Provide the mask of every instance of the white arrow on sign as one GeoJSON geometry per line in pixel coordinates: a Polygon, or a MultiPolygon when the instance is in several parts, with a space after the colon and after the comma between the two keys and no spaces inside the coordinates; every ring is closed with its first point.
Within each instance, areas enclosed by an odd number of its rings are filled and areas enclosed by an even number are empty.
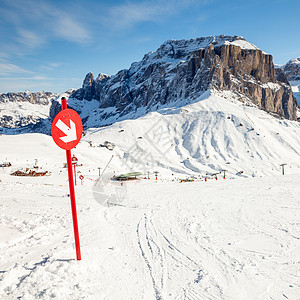
{"type": "Polygon", "coordinates": [[[75,123],[71,120],[70,121],[70,127],[69,127],[63,122],[59,119],[56,124],[55,126],[59,128],[66,136],[62,137],[60,137],[61,140],[66,143],[73,141],[77,139],[76,128],[76,127],[75,123]]]}

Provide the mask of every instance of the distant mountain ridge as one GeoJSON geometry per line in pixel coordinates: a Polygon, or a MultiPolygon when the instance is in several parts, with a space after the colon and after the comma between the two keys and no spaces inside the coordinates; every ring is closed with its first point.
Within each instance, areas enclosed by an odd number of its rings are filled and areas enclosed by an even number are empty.
{"type": "Polygon", "coordinates": [[[51,98],[55,97],[58,95],[51,92],[47,92],[41,91],[43,92],[32,93],[28,90],[24,92],[14,93],[4,93],[0,94],[0,103],[11,102],[29,102],[33,104],[48,105],[51,98]]]}
{"type": "Polygon", "coordinates": [[[13,134],[19,133],[36,132],[46,133],[49,134],[50,130],[49,126],[50,122],[49,116],[53,103],[57,103],[56,100],[60,99],[61,95],[68,97],[73,90],[70,90],[63,94],[57,94],[50,92],[40,92],[32,93],[28,91],[16,93],[4,93],[0,94],[0,133],[13,134]]]}
{"type": "Polygon", "coordinates": [[[283,69],[286,75],[288,80],[291,81],[299,81],[300,79],[300,57],[296,57],[298,58],[291,59],[288,63],[283,66],[283,69]]]}
{"type": "Polygon", "coordinates": [[[283,66],[282,67],[282,68],[286,75],[292,87],[294,97],[296,98],[299,105],[300,105],[300,57],[296,57],[298,58],[291,59],[288,63],[283,66]]]}
{"type": "Polygon", "coordinates": [[[42,118],[46,118],[51,105],[51,100],[55,99],[57,95],[50,92],[43,92],[31,93],[29,90],[24,92],[16,93],[6,93],[0,94],[0,126],[6,128],[16,128],[25,126],[31,124],[35,124],[39,122],[42,118]]]}

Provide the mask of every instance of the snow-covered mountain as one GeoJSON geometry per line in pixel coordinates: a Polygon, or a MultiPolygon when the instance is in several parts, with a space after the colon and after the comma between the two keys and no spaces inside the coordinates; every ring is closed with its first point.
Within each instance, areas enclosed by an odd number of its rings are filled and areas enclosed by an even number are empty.
{"type": "Polygon", "coordinates": [[[61,94],[56,94],[49,92],[42,92],[32,93],[28,91],[17,93],[12,93],[0,94],[0,133],[9,134],[27,133],[32,132],[37,132],[49,134],[51,123],[51,118],[49,118],[53,102],[59,101],[62,96],[68,97],[73,92],[72,88],[65,93],[61,94]]]}
{"type": "Polygon", "coordinates": [[[297,120],[297,103],[293,97],[292,88],[297,98],[299,87],[298,82],[290,82],[295,84],[291,87],[282,68],[274,68],[271,55],[265,53],[241,37],[219,35],[221,36],[206,37],[188,40],[169,40],[162,44],[156,51],[146,54],[141,61],[133,63],[128,70],[122,70],[112,77],[101,73],[95,80],[92,73],[87,74],[80,89],[76,90],[70,90],[62,95],[57,95],[42,92],[34,94],[28,92],[15,94],[2,94],[0,122],[0,132],[10,134],[32,132],[50,133],[51,122],[61,108],[60,103],[61,96],[69,98],[68,105],[80,114],[85,128],[105,126],[121,120],[135,119],[162,108],[179,107],[193,103],[207,91],[225,92],[230,91],[242,102],[253,103],[256,107],[272,113],[278,116],[293,120],[297,120]]]}
{"type": "Polygon", "coordinates": [[[299,105],[300,105],[300,57],[292,59],[289,62],[282,67],[289,81],[291,86],[292,86],[292,90],[294,95],[297,100],[299,105]]]}
{"type": "Polygon", "coordinates": [[[292,59],[286,64],[282,67],[289,81],[293,81],[300,80],[300,57],[299,57],[292,59]]]}
{"type": "Polygon", "coordinates": [[[297,101],[299,106],[300,106],[300,80],[296,81],[290,81],[291,89],[292,87],[293,94],[297,101]]]}
{"type": "MultiPolygon", "coordinates": [[[[281,119],[271,113],[262,110],[245,98],[242,102],[238,94],[228,91],[221,91],[209,90],[190,103],[180,102],[172,106],[168,105],[162,106],[157,110],[147,114],[141,109],[141,117],[135,119],[113,120],[112,125],[101,127],[96,126],[98,120],[88,117],[98,110],[98,100],[77,100],[73,99],[68,101],[69,106],[78,110],[86,124],[95,124],[85,130],[81,143],[94,146],[92,151],[99,151],[99,145],[108,141],[116,145],[113,151],[107,150],[109,154],[113,154],[119,170],[124,173],[138,169],[145,172],[155,170],[191,175],[219,172],[224,169],[229,171],[233,175],[250,177],[262,174],[269,174],[278,173],[280,163],[287,163],[291,166],[300,159],[300,122],[281,119]]],[[[36,127],[43,124],[45,128],[50,127],[51,122],[47,119],[42,123],[36,124],[35,131],[43,129],[36,127]]],[[[60,108],[60,103],[55,101],[60,108]]]]}
{"type": "Polygon", "coordinates": [[[151,111],[155,111],[162,106],[172,106],[181,103],[187,104],[192,102],[203,94],[206,90],[232,91],[238,95],[241,99],[246,98],[260,108],[277,114],[288,119],[295,120],[296,116],[297,104],[293,96],[291,88],[285,75],[280,69],[275,69],[273,63],[271,55],[265,53],[241,37],[221,35],[187,40],[170,40],[161,45],[157,51],[146,54],[140,62],[133,63],[128,70],[122,70],[112,77],[101,73],[95,80],[92,73],[87,74],[82,87],[71,95],[71,98],[79,100],[94,100],[99,101],[100,110],[88,116],[93,122],[87,120],[88,128],[95,120],[100,125],[106,125],[118,120],[134,118],[151,111]]]}
{"type": "Polygon", "coordinates": [[[32,93],[28,91],[23,92],[25,93],[14,93],[0,94],[0,127],[9,128],[15,128],[25,126],[29,124],[34,124],[38,123],[41,119],[48,118],[49,114],[49,110],[51,105],[51,100],[55,99],[58,96],[49,92],[44,92],[32,93]]]}

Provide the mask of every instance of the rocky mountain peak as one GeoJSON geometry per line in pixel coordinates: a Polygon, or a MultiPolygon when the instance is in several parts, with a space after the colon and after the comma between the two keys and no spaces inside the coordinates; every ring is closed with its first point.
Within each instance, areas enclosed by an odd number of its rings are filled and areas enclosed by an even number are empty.
{"type": "Polygon", "coordinates": [[[97,76],[96,81],[101,81],[109,79],[111,77],[108,75],[103,73],[99,73],[98,78],[97,76]]]}
{"type": "Polygon", "coordinates": [[[275,70],[272,55],[265,53],[242,37],[236,36],[219,35],[186,40],[169,40],[162,44],[156,51],[146,54],[140,62],[134,62],[128,70],[122,70],[112,77],[100,73],[95,81],[92,73],[87,74],[82,87],[70,96],[74,98],[90,100],[94,99],[98,100],[100,109],[111,107],[110,114],[105,113],[100,117],[103,125],[105,121],[113,116],[122,117],[128,114],[132,117],[137,109],[144,108],[145,112],[153,110],[160,106],[170,103],[183,102],[188,103],[197,99],[206,91],[210,89],[219,91],[228,90],[240,95],[240,99],[246,98],[262,109],[275,113],[283,117],[294,120],[297,118],[296,113],[297,103],[293,96],[291,88],[284,73],[275,70]]]}
{"type": "Polygon", "coordinates": [[[169,40],[163,43],[156,52],[159,57],[183,58],[192,53],[198,50],[208,48],[211,44],[215,47],[219,47],[223,45],[236,45],[244,49],[258,49],[257,47],[248,42],[241,36],[237,36],[219,35],[220,36],[198,37],[200,38],[185,40],[187,39],[179,40],[169,40]]]}
{"type": "Polygon", "coordinates": [[[94,77],[93,73],[89,72],[86,76],[83,82],[83,84],[82,88],[86,89],[90,89],[89,88],[93,87],[94,83],[94,77]]]}

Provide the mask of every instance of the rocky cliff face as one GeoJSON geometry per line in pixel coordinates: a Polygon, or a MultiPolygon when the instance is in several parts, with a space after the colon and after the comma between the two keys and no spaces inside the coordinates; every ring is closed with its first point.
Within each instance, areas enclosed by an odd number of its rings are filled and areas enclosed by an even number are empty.
{"type": "Polygon", "coordinates": [[[293,96],[292,90],[284,73],[279,70],[275,70],[273,62],[272,56],[264,53],[260,50],[256,49],[244,49],[235,45],[223,45],[217,48],[210,46],[206,52],[212,52],[211,56],[212,60],[208,61],[208,65],[210,69],[210,84],[211,88],[215,88],[221,90],[229,90],[237,92],[244,95],[259,107],[270,112],[274,112],[281,116],[293,120],[297,120],[296,112],[297,104],[293,96]]]}
{"type": "Polygon", "coordinates": [[[24,91],[26,92],[14,93],[4,93],[0,94],[0,103],[17,102],[28,102],[32,104],[47,105],[50,103],[50,99],[56,96],[56,95],[50,92],[42,92],[32,93],[29,91],[24,91]]]}
{"type": "Polygon", "coordinates": [[[290,60],[286,65],[284,65],[283,69],[289,81],[296,81],[300,80],[300,57],[290,60]]]}
{"type": "Polygon", "coordinates": [[[109,114],[105,113],[100,118],[104,120],[114,115],[122,116],[135,111],[143,107],[147,111],[159,106],[170,103],[182,101],[188,102],[195,100],[205,91],[209,89],[216,90],[230,90],[249,99],[259,107],[291,120],[296,120],[296,113],[297,103],[293,96],[291,88],[283,72],[274,68],[272,56],[265,53],[241,37],[221,36],[184,40],[170,40],[161,45],[157,51],[148,53],[140,62],[133,63],[128,70],[122,70],[112,77],[100,73],[95,80],[93,74],[89,73],[84,80],[83,87],[72,94],[72,98],[89,100],[98,99],[100,108],[113,108],[109,114]]]}

